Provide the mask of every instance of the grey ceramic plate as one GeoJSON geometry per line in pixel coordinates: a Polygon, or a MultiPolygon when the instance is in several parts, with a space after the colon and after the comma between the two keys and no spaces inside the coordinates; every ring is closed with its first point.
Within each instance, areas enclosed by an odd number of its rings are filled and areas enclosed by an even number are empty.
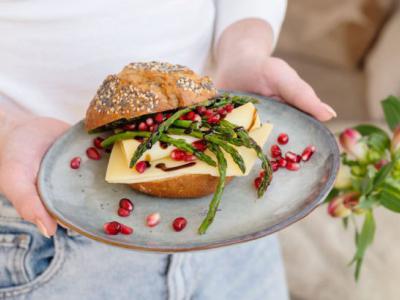
{"type": "Polygon", "coordinates": [[[260,169],[259,165],[254,168],[248,177],[235,178],[233,182],[226,187],[220,209],[214,222],[206,234],[201,236],[197,234],[197,228],[205,216],[211,196],[198,199],[160,199],[134,192],[125,185],[109,184],[104,180],[108,156],[104,156],[100,161],[87,160],[85,150],[92,142],[93,136],[89,136],[84,130],[82,121],[74,126],[53,145],[46,155],[42,163],[39,175],[38,186],[43,201],[49,212],[62,224],[90,238],[110,244],[133,249],[162,252],[171,252],[188,251],[213,248],[248,241],[274,233],[303,218],[321,203],[332,187],[339,165],[339,152],[333,135],[319,122],[298,110],[276,101],[256,96],[262,99],[257,106],[262,120],[274,123],[274,129],[264,149],[268,150],[280,132],[287,132],[290,137],[290,143],[286,148],[300,153],[305,146],[312,144],[318,148],[312,159],[296,172],[281,170],[275,173],[272,183],[263,199],[257,199],[253,181],[260,169]],[[102,229],[104,223],[114,219],[133,227],[136,231],[133,235],[107,236],[102,229]],[[121,197],[129,197],[134,201],[135,207],[134,213],[128,218],[122,218],[117,215],[118,202],[121,197]],[[182,215],[188,219],[188,224],[184,231],[178,233],[172,230],[171,225],[172,219],[182,215]],[[144,225],[145,216],[153,212],[161,212],[161,222],[157,227],[149,228],[144,225]],[[73,170],[69,167],[70,159],[76,156],[82,157],[81,169],[73,170]]]}

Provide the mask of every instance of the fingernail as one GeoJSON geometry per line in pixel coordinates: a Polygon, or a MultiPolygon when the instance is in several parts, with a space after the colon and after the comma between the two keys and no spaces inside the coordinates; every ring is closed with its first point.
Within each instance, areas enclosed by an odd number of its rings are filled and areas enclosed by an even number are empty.
{"type": "Polygon", "coordinates": [[[326,110],[327,111],[335,118],[337,117],[337,113],[335,111],[332,107],[325,103],[322,103],[322,104],[326,110]]]}
{"type": "Polygon", "coordinates": [[[50,235],[49,235],[47,230],[43,223],[41,221],[37,219],[36,222],[37,227],[41,234],[47,238],[50,238],[50,235]]]}

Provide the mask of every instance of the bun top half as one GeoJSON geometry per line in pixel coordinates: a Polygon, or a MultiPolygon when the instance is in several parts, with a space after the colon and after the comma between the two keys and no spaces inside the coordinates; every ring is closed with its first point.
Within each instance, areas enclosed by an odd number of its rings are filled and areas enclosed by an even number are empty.
{"type": "Polygon", "coordinates": [[[153,113],[165,111],[188,106],[207,100],[215,96],[217,92],[210,78],[201,76],[185,66],[153,61],[154,62],[144,62],[132,63],[124,67],[119,74],[107,76],[97,91],[87,110],[85,122],[86,130],[90,131],[115,121],[122,119],[130,119],[153,113]]]}

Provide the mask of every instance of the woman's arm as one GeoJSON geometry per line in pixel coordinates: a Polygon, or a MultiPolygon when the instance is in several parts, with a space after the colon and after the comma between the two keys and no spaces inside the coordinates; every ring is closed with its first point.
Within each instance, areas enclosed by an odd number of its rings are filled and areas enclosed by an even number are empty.
{"type": "Polygon", "coordinates": [[[38,229],[47,237],[55,233],[57,225],[55,221],[49,216],[40,199],[36,187],[36,179],[40,164],[42,158],[48,148],[60,134],[61,134],[69,127],[66,123],[54,119],[35,116],[21,109],[11,102],[0,101],[0,192],[6,196],[11,202],[22,218],[37,225],[38,229]]]}
{"type": "Polygon", "coordinates": [[[253,92],[267,96],[276,97],[307,112],[322,121],[326,121],[336,116],[335,111],[328,105],[321,101],[310,86],[300,78],[296,71],[289,66],[285,61],[270,56],[273,49],[273,31],[271,27],[267,22],[260,19],[252,18],[248,18],[234,23],[225,29],[216,44],[215,54],[217,63],[216,80],[218,87],[228,89],[253,92]]]}

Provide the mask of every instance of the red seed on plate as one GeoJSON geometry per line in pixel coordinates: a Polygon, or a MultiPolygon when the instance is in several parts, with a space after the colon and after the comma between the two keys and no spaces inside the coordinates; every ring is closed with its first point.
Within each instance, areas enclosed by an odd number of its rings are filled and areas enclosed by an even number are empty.
{"type": "Polygon", "coordinates": [[[101,137],[97,137],[93,140],[93,144],[96,148],[100,149],[104,149],[103,148],[101,144],[104,140],[105,139],[101,137]]]}
{"type": "Polygon", "coordinates": [[[74,157],[70,162],[70,167],[73,169],[78,169],[80,166],[81,162],[81,158],[79,157],[74,157]]]}
{"type": "Polygon", "coordinates": [[[196,160],[196,156],[191,154],[186,154],[183,160],[188,162],[196,160]]]}
{"type": "Polygon", "coordinates": [[[103,229],[106,234],[113,235],[117,235],[121,230],[121,224],[119,222],[113,221],[112,222],[108,222],[103,225],[103,229]]]}
{"type": "Polygon", "coordinates": [[[287,160],[281,157],[282,158],[279,158],[277,162],[278,162],[279,167],[284,168],[285,168],[287,164],[287,160]]]}
{"type": "Polygon", "coordinates": [[[255,188],[258,189],[259,189],[260,185],[261,185],[262,179],[261,177],[257,177],[256,179],[255,177],[254,184],[255,188]]]}
{"type": "Polygon", "coordinates": [[[202,152],[206,150],[207,149],[207,145],[206,141],[202,140],[199,140],[192,142],[193,147],[195,147],[198,151],[202,151],[202,152]]]}
{"type": "Polygon", "coordinates": [[[297,154],[296,154],[293,152],[290,151],[285,154],[285,158],[287,161],[294,162],[296,163],[298,158],[297,159],[297,154]]]}
{"type": "Polygon", "coordinates": [[[99,160],[101,159],[101,155],[96,148],[92,147],[89,147],[86,151],[86,153],[88,157],[89,158],[93,160],[99,160]]]}
{"type": "Polygon", "coordinates": [[[164,117],[162,113],[158,113],[154,116],[156,117],[154,118],[157,123],[162,123],[164,119],[164,117]]]}
{"type": "Polygon", "coordinates": [[[272,162],[271,160],[271,166],[273,171],[276,172],[279,168],[280,167],[278,161],[273,160],[272,162]]]}
{"type": "Polygon", "coordinates": [[[209,116],[207,119],[207,122],[211,124],[214,124],[219,122],[220,120],[220,116],[218,115],[211,115],[213,116],[209,116]]]}
{"type": "Polygon", "coordinates": [[[130,215],[131,212],[128,210],[124,208],[120,207],[118,210],[118,215],[122,217],[126,217],[130,215]]]}
{"type": "Polygon", "coordinates": [[[120,199],[119,203],[119,207],[122,208],[123,208],[131,212],[132,210],[133,212],[134,207],[133,203],[127,198],[124,198],[120,199]]]}
{"type": "Polygon", "coordinates": [[[158,213],[151,213],[153,214],[149,214],[146,218],[146,225],[149,227],[153,227],[157,226],[160,222],[160,214],[158,213]]]}
{"type": "Polygon", "coordinates": [[[296,171],[300,169],[300,164],[295,162],[289,161],[287,161],[286,169],[292,171],[296,171]]]}
{"type": "Polygon", "coordinates": [[[210,116],[214,115],[214,111],[211,109],[206,109],[206,112],[205,110],[204,114],[206,117],[210,117],[210,116]]]}
{"type": "Polygon", "coordinates": [[[277,144],[273,144],[270,149],[271,155],[274,159],[275,158],[281,157],[282,153],[280,148],[277,144]]]}
{"type": "Polygon", "coordinates": [[[284,145],[288,143],[289,139],[288,135],[286,133],[282,133],[278,136],[277,140],[279,144],[284,145]]]}
{"type": "Polygon", "coordinates": [[[189,120],[193,121],[195,116],[195,112],[191,111],[189,112],[185,115],[185,116],[187,120],[189,120]]]}
{"type": "Polygon", "coordinates": [[[128,235],[132,234],[134,230],[132,230],[134,229],[126,225],[122,224],[119,225],[121,226],[120,233],[123,234],[128,235]]]}
{"type": "Polygon", "coordinates": [[[194,122],[201,122],[202,120],[201,116],[199,114],[195,114],[195,117],[193,119],[194,122]]]}
{"type": "Polygon", "coordinates": [[[148,117],[145,122],[146,122],[146,125],[150,126],[154,124],[154,122],[153,118],[149,117],[148,117]]]}
{"type": "Polygon", "coordinates": [[[148,162],[144,161],[140,161],[136,163],[135,168],[137,172],[141,173],[145,172],[148,166],[148,162]]]}
{"type": "Polygon", "coordinates": [[[316,147],[312,145],[310,145],[306,147],[303,152],[301,156],[301,159],[304,161],[308,161],[314,153],[316,151],[316,147]]]}
{"type": "Polygon", "coordinates": [[[171,151],[170,156],[173,160],[180,161],[184,159],[186,155],[187,154],[183,151],[179,149],[175,149],[171,151]]]}
{"type": "Polygon", "coordinates": [[[140,122],[138,126],[138,129],[141,131],[147,131],[148,127],[147,129],[147,126],[145,122],[140,122]]]}
{"type": "Polygon", "coordinates": [[[225,107],[226,112],[228,113],[232,112],[233,108],[234,110],[234,105],[232,104],[227,104],[225,107]]]}
{"type": "Polygon", "coordinates": [[[124,126],[123,129],[127,131],[132,131],[136,129],[136,124],[128,124],[124,126]]]}
{"type": "Polygon", "coordinates": [[[198,108],[196,109],[199,114],[202,115],[206,112],[207,109],[203,106],[198,106],[200,107],[196,107],[198,108]]]}
{"type": "Polygon", "coordinates": [[[185,228],[187,224],[187,220],[183,217],[179,217],[175,219],[172,224],[173,228],[176,232],[180,232],[181,231],[185,228]]]}

